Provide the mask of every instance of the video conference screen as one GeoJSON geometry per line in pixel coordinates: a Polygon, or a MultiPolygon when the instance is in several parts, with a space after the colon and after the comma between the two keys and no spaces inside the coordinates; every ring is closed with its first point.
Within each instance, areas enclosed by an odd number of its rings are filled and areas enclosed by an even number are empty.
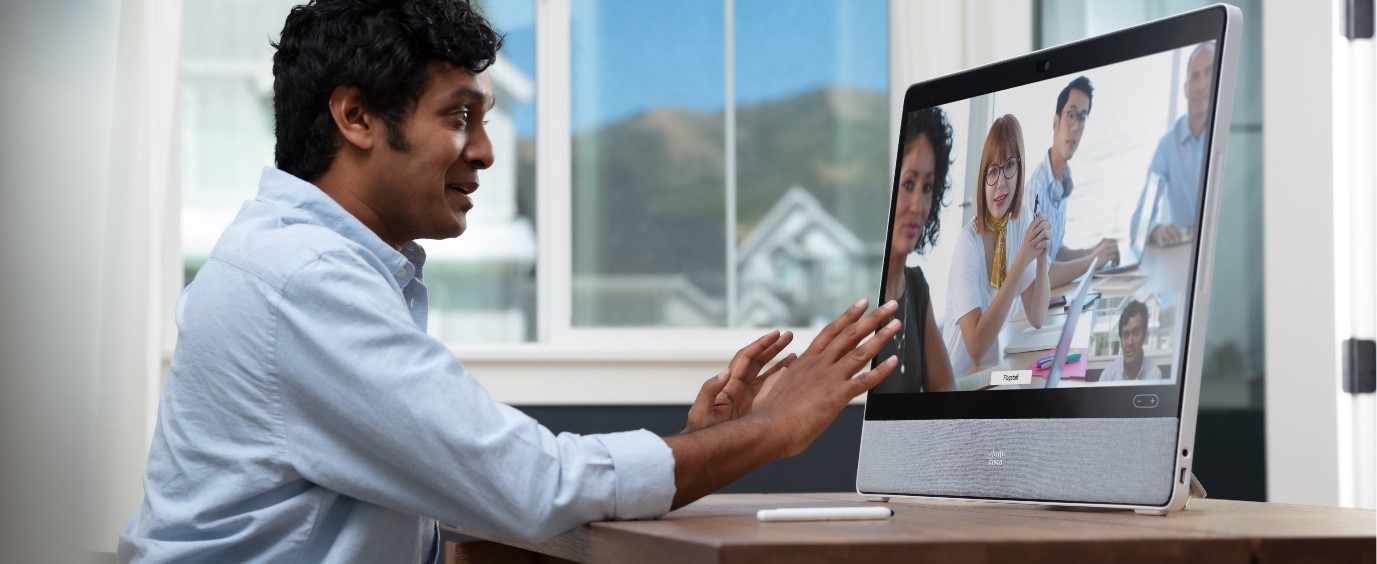
{"type": "Polygon", "coordinates": [[[1213,43],[1203,43],[904,114],[880,297],[899,301],[903,332],[889,341],[877,361],[898,354],[900,366],[873,391],[878,394],[1019,389],[1175,385],[1180,378],[1199,223],[1213,101],[1216,52],[1213,43]]]}

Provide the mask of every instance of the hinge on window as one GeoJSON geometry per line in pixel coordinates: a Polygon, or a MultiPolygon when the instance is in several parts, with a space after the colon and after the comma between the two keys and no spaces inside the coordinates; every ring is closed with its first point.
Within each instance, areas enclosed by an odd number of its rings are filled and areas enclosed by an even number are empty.
{"type": "Polygon", "coordinates": [[[1374,0],[1347,0],[1344,30],[1346,39],[1374,39],[1374,0]]]}
{"type": "Polygon", "coordinates": [[[1343,345],[1344,392],[1353,394],[1377,392],[1377,341],[1369,339],[1346,339],[1343,345]]]}

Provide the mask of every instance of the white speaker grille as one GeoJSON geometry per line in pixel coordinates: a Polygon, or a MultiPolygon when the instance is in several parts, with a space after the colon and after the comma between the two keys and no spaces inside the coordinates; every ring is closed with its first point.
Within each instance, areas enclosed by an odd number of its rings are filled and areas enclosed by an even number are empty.
{"type": "Polygon", "coordinates": [[[865,421],[856,483],[861,493],[896,494],[1143,505],[1164,505],[1170,498],[1176,461],[1174,454],[1178,425],[1177,418],[1093,418],[1085,419],[1009,419],[865,421]]]}

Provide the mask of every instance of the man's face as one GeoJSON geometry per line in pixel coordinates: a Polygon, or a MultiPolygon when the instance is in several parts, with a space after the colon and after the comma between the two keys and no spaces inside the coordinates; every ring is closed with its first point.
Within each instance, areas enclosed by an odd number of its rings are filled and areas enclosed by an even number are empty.
{"type": "Polygon", "coordinates": [[[1142,350],[1145,337],[1145,321],[1142,315],[1132,315],[1120,329],[1120,336],[1125,364],[1136,364],[1142,361],[1142,350]]]}
{"type": "Polygon", "coordinates": [[[1194,50],[1188,62],[1187,77],[1184,87],[1184,91],[1187,101],[1187,107],[1190,123],[1197,128],[1203,124],[1209,113],[1214,72],[1214,48],[1209,46],[1203,46],[1194,50]]]}
{"type": "Polygon", "coordinates": [[[1090,106],[1090,99],[1084,92],[1078,89],[1071,89],[1068,95],[1067,101],[1061,112],[1054,117],[1054,145],[1053,150],[1058,151],[1063,160],[1069,161],[1074,155],[1078,147],[1088,119],[1090,106]]]}
{"type": "Polygon", "coordinates": [[[466,230],[466,213],[474,206],[470,195],[478,189],[477,171],[491,166],[493,159],[492,147],[483,121],[494,101],[488,73],[476,74],[441,63],[431,63],[429,82],[417,101],[414,110],[400,126],[409,147],[400,152],[386,143],[380,144],[372,168],[372,184],[378,189],[371,196],[370,206],[378,215],[395,244],[416,239],[439,239],[457,237],[466,230]]]}

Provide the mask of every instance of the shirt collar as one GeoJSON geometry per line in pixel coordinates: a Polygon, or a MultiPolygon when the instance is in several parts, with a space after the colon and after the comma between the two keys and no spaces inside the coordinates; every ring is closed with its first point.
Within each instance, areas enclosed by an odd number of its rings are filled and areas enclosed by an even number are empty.
{"type": "Polygon", "coordinates": [[[404,244],[400,252],[389,245],[370,229],[318,187],[310,183],[274,167],[265,167],[260,180],[258,201],[281,204],[304,212],[312,220],[362,246],[380,259],[400,286],[405,287],[413,278],[419,278],[425,259],[425,252],[415,241],[404,244]]]}
{"type": "Polygon", "coordinates": [[[1048,195],[1052,200],[1051,204],[1059,205],[1062,200],[1069,196],[1074,187],[1074,182],[1072,176],[1071,168],[1068,162],[1064,168],[1063,173],[1063,178],[1060,182],[1055,178],[1050,160],[1050,154],[1051,148],[1045,154],[1040,166],[1045,168],[1050,188],[1048,195]]]}
{"type": "Polygon", "coordinates": [[[1200,136],[1192,136],[1189,124],[1189,116],[1182,116],[1177,123],[1175,130],[1175,135],[1179,144],[1184,145],[1190,143],[1201,143],[1205,133],[1203,129],[1200,136]]]}

